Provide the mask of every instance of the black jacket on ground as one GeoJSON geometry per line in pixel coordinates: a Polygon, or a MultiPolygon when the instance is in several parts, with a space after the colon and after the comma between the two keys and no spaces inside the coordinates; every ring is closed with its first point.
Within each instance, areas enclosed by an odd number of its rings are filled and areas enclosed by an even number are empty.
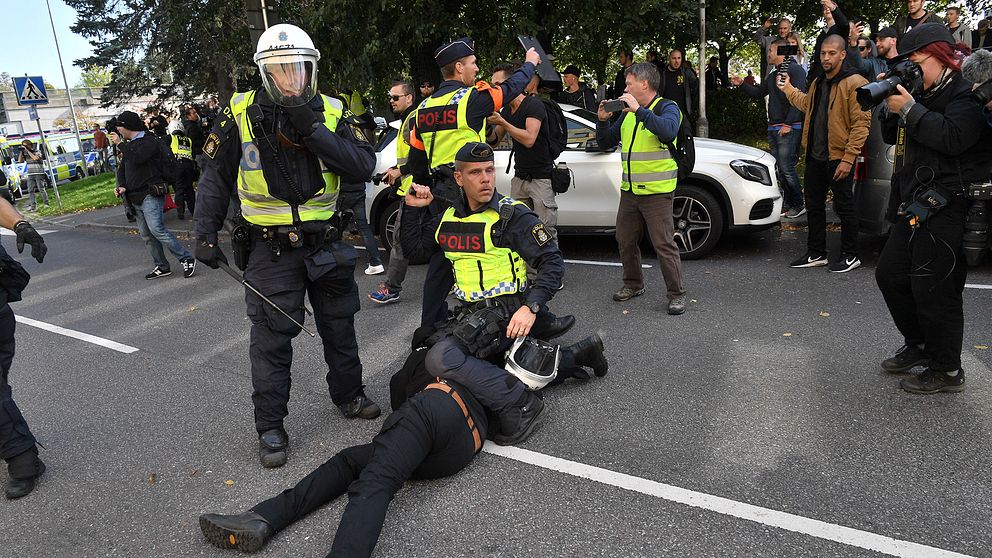
{"type": "Polygon", "coordinates": [[[883,139],[887,143],[895,145],[900,127],[906,129],[905,154],[900,156],[898,146],[892,185],[892,202],[909,200],[922,179],[933,176],[933,183],[938,184],[953,192],[959,191],[969,183],[988,181],[992,164],[992,129],[988,125],[980,103],[971,93],[971,84],[959,73],[954,73],[946,86],[930,99],[918,94],[918,100],[909,111],[903,123],[899,115],[881,111],[883,139]]]}

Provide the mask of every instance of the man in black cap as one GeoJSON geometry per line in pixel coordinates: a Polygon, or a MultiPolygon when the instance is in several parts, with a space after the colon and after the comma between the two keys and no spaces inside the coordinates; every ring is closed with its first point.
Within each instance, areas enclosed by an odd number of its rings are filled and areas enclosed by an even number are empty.
{"type": "Polygon", "coordinates": [[[165,255],[165,247],[179,260],[186,278],[193,276],[195,265],[193,255],[164,224],[164,199],[167,192],[164,164],[165,147],[155,137],[148,133],[145,125],[137,114],[131,111],[124,111],[117,119],[118,127],[107,136],[119,150],[121,161],[117,168],[118,185],[114,191],[118,197],[125,196],[135,209],[140,234],[148,247],[155,265],[152,271],[144,277],[149,280],[172,275],[171,267],[165,255]]]}
{"type": "Polygon", "coordinates": [[[570,104],[590,111],[594,111],[598,108],[596,93],[579,81],[581,73],[578,67],[574,65],[568,65],[562,73],[563,89],[557,95],[557,102],[564,104],[570,104]]]}
{"type": "MultiPolygon", "coordinates": [[[[493,438],[499,445],[512,445],[524,441],[534,429],[543,410],[543,402],[519,382],[509,381],[500,359],[517,338],[532,336],[547,340],[566,333],[576,322],[571,316],[558,319],[546,308],[561,283],[565,265],[556,241],[535,213],[523,204],[495,191],[495,168],[492,148],[481,142],[468,142],[457,153],[454,176],[460,194],[441,215],[428,210],[434,197],[430,189],[414,182],[405,199],[406,207],[400,233],[404,252],[419,260],[439,253],[454,269],[454,295],[461,303],[454,318],[439,327],[440,337],[427,356],[425,365],[431,374],[466,385],[482,404],[499,415],[499,434],[493,438]],[[528,281],[527,266],[536,270],[536,280],[528,281]]],[[[562,367],[591,366],[597,375],[606,374],[607,366],[600,337],[592,336],[562,352],[562,367]]]]}
{"type": "MultiPolygon", "coordinates": [[[[440,203],[450,204],[452,199],[457,197],[457,188],[450,177],[455,155],[461,146],[470,141],[485,142],[487,118],[524,91],[541,59],[534,49],[527,50],[525,63],[503,83],[497,87],[491,87],[487,82],[475,82],[478,71],[473,40],[469,37],[463,37],[437,48],[435,58],[444,80],[433,94],[422,102],[417,109],[410,141],[411,148],[408,165],[415,183],[430,186],[440,203]]],[[[444,301],[452,284],[450,265],[438,254],[431,260],[425,282],[421,325],[431,324],[447,319],[447,310],[444,301]]],[[[435,208],[438,213],[444,209],[445,205],[435,208]]]]}

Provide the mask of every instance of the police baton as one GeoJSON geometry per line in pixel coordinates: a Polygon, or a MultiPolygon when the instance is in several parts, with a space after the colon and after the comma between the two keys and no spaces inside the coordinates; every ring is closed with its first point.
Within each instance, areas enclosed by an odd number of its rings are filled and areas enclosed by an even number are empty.
{"type": "Polygon", "coordinates": [[[264,295],[247,281],[243,276],[235,271],[225,262],[218,260],[218,266],[225,272],[240,283],[245,287],[256,295],[262,300],[287,318],[294,324],[312,337],[316,337],[316,334],[300,323],[296,320],[288,313],[264,295]]]}

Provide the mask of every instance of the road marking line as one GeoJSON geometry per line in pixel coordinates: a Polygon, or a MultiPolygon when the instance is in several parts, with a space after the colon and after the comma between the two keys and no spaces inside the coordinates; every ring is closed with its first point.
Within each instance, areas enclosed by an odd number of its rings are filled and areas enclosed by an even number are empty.
{"type": "MultiPolygon", "coordinates": [[[[5,236],[16,236],[16,233],[13,231],[5,229],[0,229],[0,235],[5,236]]],[[[58,231],[55,230],[41,229],[37,229],[37,232],[41,235],[53,233],[58,231]]]]}
{"type": "Polygon", "coordinates": [[[966,283],[965,288],[979,289],[988,290],[992,290],[992,285],[974,284],[967,284],[966,283]]]}
{"type": "MultiPolygon", "coordinates": [[[[585,265],[605,266],[614,267],[622,267],[622,263],[616,262],[593,261],[589,260],[585,260],[565,259],[564,261],[565,263],[585,265]]],[[[653,266],[646,264],[642,264],[641,268],[649,269],[653,266]]]]}
{"type": "Polygon", "coordinates": [[[140,349],[113,341],[81,332],[50,324],[18,315],[15,316],[16,321],[31,326],[58,334],[73,338],[111,349],[122,353],[129,354],[137,351],[140,349]]]}
{"type": "Polygon", "coordinates": [[[809,518],[690,490],[547,455],[515,447],[505,447],[486,444],[484,452],[532,465],[674,502],[835,542],[900,557],[925,558],[968,557],[966,555],[809,518]]]}

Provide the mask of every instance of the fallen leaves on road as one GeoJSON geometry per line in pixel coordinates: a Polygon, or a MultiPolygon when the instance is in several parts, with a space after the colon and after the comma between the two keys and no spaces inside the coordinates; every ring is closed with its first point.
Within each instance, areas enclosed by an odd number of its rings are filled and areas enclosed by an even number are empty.
{"type": "Polygon", "coordinates": [[[191,312],[195,311],[197,309],[196,305],[190,305],[189,310],[191,312]]]}
{"type": "Polygon", "coordinates": [[[975,349],[982,350],[987,350],[989,347],[986,345],[974,345],[975,349]]]}
{"type": "Polygon", "coordinates": [[[825,311],[820,311],[819,314],[819,316],[824,317],[829,317],[830,315],[831,314],[825,311]]]}
{"type": "Polygon", "coordinates": [[[228,479],[224,481],[225,485],[229,486],[233,486],[234,482],[232,479],[228,479]]]}
{"type": "Polygon", "coordinates": [[[157,473],[153,472],[149,474],[148,481],[149,484],[156,484],[157,482],[157,473]]]}
{"type": "Polygon", "coordinates": [[[622,311],[622,314],[625,315],[629,314],[629,310],[626,310],[626,309],[622,311]]]}
{"type": "Polygon", "coordinates": [[[784,334],[783,332],[783,337],[792,337],[793,335],[793,334],[789,332],[785,332],[784,334]]]}

